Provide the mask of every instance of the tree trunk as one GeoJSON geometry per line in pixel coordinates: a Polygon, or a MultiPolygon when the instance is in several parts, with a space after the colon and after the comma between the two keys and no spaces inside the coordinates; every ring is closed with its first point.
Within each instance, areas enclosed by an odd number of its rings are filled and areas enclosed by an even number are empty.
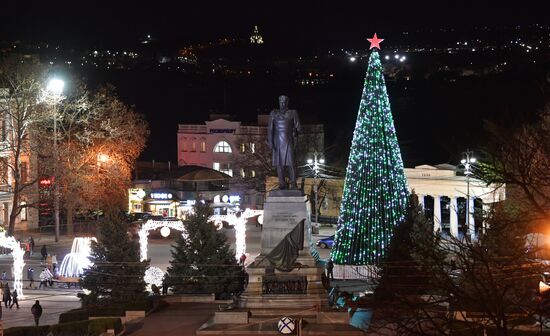
{"type": "Polygon", "coordinates": [[[10,213],[8,229],[8,236],[13,236],[14,232],[19,209],[19,200],[20,196],[19,192],[16,188],[13,194],[12,203],[12,207],[10,213]]]}
{"type": "Polygon", "coordinates": [[[73,221],[74,217],[74,206],[72,202],[69,202],[66,206],[66,223],[67,235],[73,235],[74,233],[74,225],[73,221]]]}

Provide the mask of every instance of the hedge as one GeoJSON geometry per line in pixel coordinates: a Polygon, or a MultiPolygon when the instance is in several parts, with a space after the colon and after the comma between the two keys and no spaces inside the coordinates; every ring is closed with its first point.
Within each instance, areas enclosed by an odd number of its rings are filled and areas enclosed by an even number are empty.
{"type": "Polygon", "coordinates": [[[102,317],[125,316],[125,312],[128,310],[136,310],[149,311],[153,308],[154,302],[152,298],[147,300],[122,304],[116,304],[108,305],[103,307],[99,306],[89,306],[85,308],[75,309],[61,313],[59,317],[59,323],[65,323],[77,321],[88,320],[90,316],[95,317],[102,317]]]}
{"type": "Polygon", "coordinates": [[[123,330],[121,320],[118,318],[103,318],[105,319],[86,320],[59,324],[55,325],[35,327],[34,326],[24,327],[15,327],[4,330],[4,336],[45,336],[50,332],[56,336],[68,336],[79,335],[98,336],[108,329],[114,329],[117,334],[123,330]]]}

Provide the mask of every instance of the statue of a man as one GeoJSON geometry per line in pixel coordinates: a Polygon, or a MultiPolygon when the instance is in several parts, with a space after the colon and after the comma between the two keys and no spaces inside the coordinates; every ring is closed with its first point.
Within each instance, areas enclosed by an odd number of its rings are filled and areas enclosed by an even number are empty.
{"type": "Polygon", "coordinates": [[[294,152],[298,133],[301,132],[301,127],[296,110],[289,110],[288,105],[289,97],[282,95],[279,98],[279,109],[275,109],[271,111],[267,130],[267,143],[272,152],[272,163],[277,169],[280,189],[287,189],[287,185],[285,181],[285,168],[288,169],[290,184],[290,189],[297,189],[296,176],[295,156],[294,152]]]}

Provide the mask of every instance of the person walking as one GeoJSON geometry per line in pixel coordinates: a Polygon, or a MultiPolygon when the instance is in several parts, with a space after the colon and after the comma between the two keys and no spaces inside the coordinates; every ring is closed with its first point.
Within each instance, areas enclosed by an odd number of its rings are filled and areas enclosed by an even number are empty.
{"type": "Polygon", "coordinates": [[[48,255],[46,245],[43,245],[42,249],[41,250],[41,254],[42,258],[41,261],[46,261],[47,255],[48,255]]]}
{"type": "Polygon", "coordinates": [[[334,264],[332,260],[333,259],[329,259],[329,260],[326,267],[327,269],[327,276],[330,280],[334,280],[333,273],[334,264]]]}
{"type": "Polygon", "coordinates": [[[25,242],[25,252],[24,257],[30,258],[31,254],[31,247],[30,242],[26,241],[28,242],[25,242]]]}
{"type": "Polygon", "coordinates": [[[239,264],[243,266],[244,266],[246,258],[247,258],[244,252],[240,257],[239,260],[239,264]]]}
{"type": "Polygon", "coordinates": [[[10,305],[11,305],[12,298],[11,297],[11,293],[9,287],[10,286],[6,283],[5,282],[3,289],[3,295],[2,300],[6,309],[10,305]]]}
{"type": "Polygon", "coordinates": [[[34,252],[35,242],[32,236],[29,237],[29,242],[31,246],[31,257],[34,252]]]}
{"type": "Polygon", "coordinates": [[[32,289],[34,284],[34,269],[31,267],[29,267],[27,271],[27,276],[29,283],[29,288],[32,289]]]}
{"type": "Polygon", "coordinates": [[[35,304],[31,307],[31,312],[33,315],[35,322],[36,326],[40,325],[39,324],[39,320],[42,314],[43,310],[39,302],[39,300],[36,300],[35,304]]]}
{"type": "Polygon", "coordinates": [[[1,277],[2,283],[6,283],[7,281],[7,275],[6,271],[3,271],[1,277]]]}
{"type": "Polygon", "coordinates": [[[56,254],[52,255],[51,259],[52,269],[52,273],[56,273],[54,272],[53,272],[57,266],[58,263],[56,255],[54,255],[56,254]]]}
{"type": "Polygon", "coordinates": [[[13,306],[16,305],[17,309],[19,309],[18,298],[18,294],[16,289],[14,289],[12,293],[12,302],[9,307],[11,310],[13,306]]]}

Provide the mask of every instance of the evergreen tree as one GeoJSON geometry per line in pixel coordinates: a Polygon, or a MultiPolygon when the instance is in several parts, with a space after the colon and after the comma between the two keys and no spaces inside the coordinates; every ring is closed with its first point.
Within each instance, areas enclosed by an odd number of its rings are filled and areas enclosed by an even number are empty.
{"type": "Polygon", "coordinates": [[[336,265],[378,265],[383,259],[394,229],[405,217],[408,194],[406,180],[383,75],[383,70],[378,51],[374,49],[370,56],[349,158],[334,245],[331,256],[336,265]]]}
{"type": "Polygon", "coordinates": [[[131,302],[137,302],[147,297],[144,275],[149,262],[140,262],[139,246],[137,242],[130,239],[126,230],[126,224],[120,215],[114,214],[108,216],[100,223],[100,231],[97,243],[92,241],[90,261],[94,264],[85,271],[81,283],[82,288],[89,290],[89,294],[78,294],[85,305],[102,304],[119,304],[131,302]]]}
{"type": "Polygon", "coordinates": [[[169,282],[174,292],[179,293],[205,293],[228,294],[242,292],[244,285],[245,273],[243,267],[238,264],[223,233],[217,230],[213,224],[208,222],[208,218],[212,215],[212,210],[208,205],[197,202],[194,208],[194,213],[183,223],[186,230],[186,237],[180,236],[173,247],[171,265],[168,269],[169,282]]]}
{"type": "MultiPolygon", "coordinates": [[[[425,217],[422,208],[418,205],[418,196],[414,193],[410,195],[407,211],[406,218],[395,230],[390,244],[386,252],[386,256],[381,265],[381,270],[380,275],[375,292],[375,298],[382,304],[387,300],[395,300],[404,295],[419,294],[425,291],[426,277],[420,269],[420,265],[416,261],[414,257],[415,247],[413,240],[415,235],[419,232],[425,233],[428,237],[432,237],[433,225],[425,217]]],[[[431,239],[437,243],[439,239],[431,239]]]]}

